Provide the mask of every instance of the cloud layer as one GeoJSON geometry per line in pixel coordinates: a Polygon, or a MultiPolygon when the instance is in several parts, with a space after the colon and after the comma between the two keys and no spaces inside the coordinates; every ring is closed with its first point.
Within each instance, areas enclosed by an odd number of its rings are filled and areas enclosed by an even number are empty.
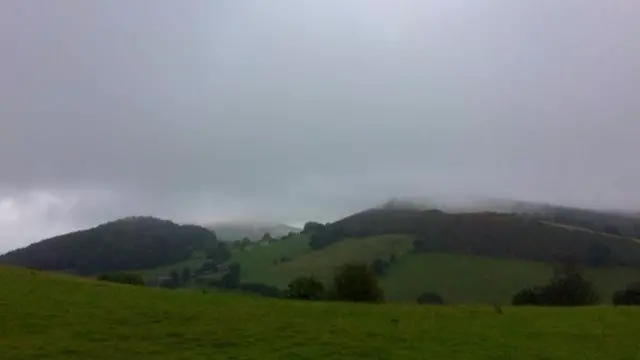
{"type": "Polygon", "coordinates": [[[437,1],[328,0],[311,4],[292,1],[159,1],[150,4],[108,1],[7,2],[0,4],[0,103],[0,251],[49,235],[130,214],[149,214],[185,221],[211,221],[240,217],[302,222],[308,219],[329,220],[397,195],[487,195],[597,207],[638,209],[640,202],[640,168],[633,156],[639,152],[640,95],[640,10],[633,1],[437,1]]]}

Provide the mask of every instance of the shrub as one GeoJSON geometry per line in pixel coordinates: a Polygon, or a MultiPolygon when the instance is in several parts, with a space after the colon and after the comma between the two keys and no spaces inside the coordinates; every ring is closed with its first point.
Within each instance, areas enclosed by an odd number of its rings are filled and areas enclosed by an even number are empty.
{"type": "Polygon", "coordinates": [[[512,305],[532,305],[555,306],[576,306],[593,305],[598,303],[599,299],[592,282],[586,279],[579,273],[574,273],[552,279],[550,283],[542,287],[538,286],[524,289],[515,294],[512,300],[512,305]]]}
{"type": "Polygon", "coordinates": [[[388,272],[390,267],[390,263],[386,261],[379,258],[377,258],[372,262],[371,267],[371,268],[376,275],[381,277],[387,275],[388,272]]]}
{"type": "Polygon", "coordinates": [[[615,292],[612,300],[615,305],[640,305],[640,283],[635,283],[629,285],[624,289],[615,292]]]}
{"type": "Polygon", "coordinates": [[[110,282],[123,284],[136,285],[140,286],[145,284],[143,278],[139,274],[119,272],[120,273],[109,273],[98,276],[98,280],[102,281],[106,281],[110,282]]]}
{"type": "Polygon", "coordinates": [[[383,302],[383,292],[379,285],[377,277],[370,267],[365,264],[353,263],[344,265],[337,270],[333,280],[333,286],[331,290],[331,294],[334,299],[343,301],[366,302],[383,302]]]}
{"type": "Polygon", "coordinates": [[[286,297],[294,299],[311,300],[319,300],[325,298],[325,289],[323,283],[316,278],[312,276],[304,277],[300,277],[294,280],[289,283],[287,292],[286,297]]]}
{"type": "Polygon", "coordinates": [[[418,304],[437,304],[439,305],[444,304],[444,300],[443,300],[442,296],[434,292],[425,292],[420,295],[417,299],[418,304]]]}

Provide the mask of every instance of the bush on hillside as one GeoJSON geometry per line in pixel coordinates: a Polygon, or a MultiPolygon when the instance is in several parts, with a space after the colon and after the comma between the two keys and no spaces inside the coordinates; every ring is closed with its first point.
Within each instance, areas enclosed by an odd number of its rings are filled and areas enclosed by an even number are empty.
{"type": "Polygon", "coordinates": [[[376,275],[380,277],[387,275],[388,272],[391,264],[387,261],[377,258],[370,264],[371,268],[376,275]]]}
{"type": "Polygon", "coordinates": [[[555,276],[546,286],[537,286],[523,289],[514,295],[512,299],[512,305],[560,306],[576,306],[593,305],[599,303],[599,298],[595,289],[592,281],[586,279],[580,271],[572,270],[572,267],[567,267],[565,273],[555,276]]]}
{"type": "Polygon", "coordinates": [[[336,300],[344,301],[363,302],[381,302],[384,300],[383,291],[379,285],[377,277],[370,267],[365,264],[353,263],[343,265],[337,271],[333,280],[333,286],[331,290],[331,297],[336,300]]]}
{"type": "Polygon", "coordinates": [[[110,282],[123,284],[136,285],[140,286],[145,285],[144,281],[141,275],[132,273],[118,272],[120,273],[111,273],[103,274],[99,275],[97,280],[110,282]]]}
{"type": "Polygon", "coordinates": [[[298,278],[294,280],[289,283],[287,292],[285,296],[292,299],[311,300],[320,300],[325,298],[325,288],[323,283],[319,280],[313,276],[304,276],[298,278]]]}
{"type": "Polygon", "coordinates": [[[615,292],[612,300],[615,305],[640,305],[640,282],[628,285],[625,289],[621,290],[615,292]]]}
{"type": "Polygon", "coordinates": [[[240,281],[240,277],[241,267],[239,263],[234,263],[229,266],[228,272],[222,277],[221,282],[224,287],[230,289],[234,289],[239,287],[240,281]]]}
{"type": "Polygon", "coordinates": [[[417,299],[418,304],[426,304],[439,305],[444,304],[444,300],[441,295],[438,294],[434,292],[425,292],[420,295],[417,299]]]}

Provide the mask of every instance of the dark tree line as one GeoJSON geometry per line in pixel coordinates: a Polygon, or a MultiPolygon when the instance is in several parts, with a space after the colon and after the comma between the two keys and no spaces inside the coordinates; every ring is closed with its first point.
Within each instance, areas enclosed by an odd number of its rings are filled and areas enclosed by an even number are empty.
{"type": "Polygon", "coordinates": [[[133,217],[110,222],[90,229],[54,237],[11,252],[0,257],[0,262],[40,268],[44,270],[58,270],[69,271],[83,275],[87,275],[164,266],[189,259],[194,251],[209,249],[212,256],[223,258],[227,257],[223,248],[218,246],[216,234],[202,227],[190,225],[178,225],[172,222],[149,217],[133,217]]]}
{"type": "Polygon", "coordinates": [[[581,306],[597,304],[600,300],[596,290],[592,281],[586,278],[581,270],[573,264],[563,264],[548,284],[541,286],[536,286],[529,288],[525,288],[515,294],[512,300],[512,305],[564,306],[581,306]]]}
{"type": "Polygon", "coordinates": [[[327,300],[361,302],[380,302],[384,301],[384,293],[378,282],[377,276],[368,265],[359,263],[348,263],[337,269],[330,288],[326,288],[324,284],[315,277],[301,277],[294,280],[289,284],[288,289],[285,295],[287,298],[305,300],[327,300]]]}
{"type": "MultiPolygon", "coordinates": [[[[415,237],[414,252],[436,252],[465,253],[502,258],[516,258],[547,262],[556,262],[559,258],[570,254],[581,264],[591,267],[628,266],[640,268],[640,247],[630,238],[613,238],[607,234],[572,229],[547,223],[541,220],[551,221],[555,215],[533,215],[503,214],[487,212],[450,214],[435,210],[383,208],[364,211],[327,225],[311,222],[306,224],[303,231],[311,237],[310,246],[314,249],[320,249],[348,237],[364,237],[391,234],[407,234],[415,237]]],[[[613,234],[622,231],[614,230],[614,226],[602,220],[597,231],[606,231],[613,234]]],[[[627,223],[626,228],[640,229],[640,224],[634,225],[627,223]]],[[[587,212],[588,216],[600,217],[587,212]]],[[[573,219],[568,215],[563,213],[566,218],[573,219]]]]}

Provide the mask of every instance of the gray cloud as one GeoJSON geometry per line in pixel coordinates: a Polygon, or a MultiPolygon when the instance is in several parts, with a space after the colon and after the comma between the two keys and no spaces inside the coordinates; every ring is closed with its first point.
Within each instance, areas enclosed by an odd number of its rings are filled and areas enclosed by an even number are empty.
{"type": "Polygon", "coordinates": [[[600,207],[638,208],[640,168],[634,160],[640,131],[640,53],[638,11],[634,1],[417,1],[198,1],[110,2],[7,2],[0,4],[0,120],[0,194],[27,207],[26,194],[46,194],[75,207],[49,210],[58,213],[56,220],[44,221],[40,215],[8,215],[0,223],[0,247],[36,239],[7,230],[33,225],[39,234],[59,232],[59,226],[78,227],[130,214],[152,214],[189,222],[251,216],[298,223],[311,218],[328,220],[397,195],[487,195],[600,207]]]}

